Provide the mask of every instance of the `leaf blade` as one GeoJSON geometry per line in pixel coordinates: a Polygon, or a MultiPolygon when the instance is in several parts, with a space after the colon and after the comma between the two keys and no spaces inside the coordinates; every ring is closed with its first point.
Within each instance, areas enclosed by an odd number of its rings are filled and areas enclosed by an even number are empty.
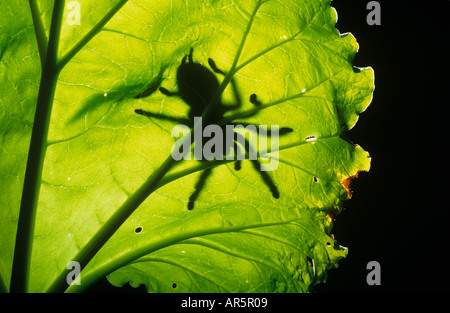
{"type": "MultiPolygon", "coordinates": [[[[136,115],[133,110],[151,108],[156,112],[180,117],[187,116],[186,104],[158,93],[158,86],[176,91],[176,70],[183,56],[193,47],[195,60],[206,64],[209,57],[228,74],[218,92],[223,103],[233,104],[233,87],[239,91],[242,108],[225,116],[221,123],[236,121],[293,128],[293,133],[279,139],[281,149],[272,151],[271,156],[279,160],[279,169],[268,174],[280,191],[280,199],[274,199],[270,190],[251,162],[244,161],[240,171],[235,171],[231,163],[184,162],[171,169],[165,177],[154,181],[157,188],[135,211],[119,229],[119,222],[110,229],[117,231],[95,256],[82,273],[83,287],[71,286],[67,291],[80,291],[96,280],[116,269],[122,268],[108,278],[120,285],[129,279],[135,283],[147,283],[150,291],[178,291],[200,286],[194,277],[195,261],[201,262],[206,269],[216,262],[221,273],[197,279],[209,281],[210,290],[304,291],[310,291],[313,284],[324,280],[326,270],[333,267],[347,253],[338,246],[332,250],[327,244],[335,213],[342,209],[341,201],[348,198],[347,180],[371,165],[366,151],[339,138],[352,127],[370,102],[373,89],[373,72],[369,67],[356,73],[350,62],[358,47],[353,36],[340,36],[334,26],[337,17],[326,1],[294,2],[295,11],[281,1],[252,1],[237,5],[228,1],[217,1],[201,8],[197,2],[129,1],[100,32],[72,57],[62,72],[57,85],[42,183],[34,250],[30,291],[43,291],[64,279],[66,264],[88,251],[88,261],[96,251],[89,243],[96,241],[105,228],[138,192],[139,188],[169,159],[173,139],[170,134],[174,123],[136,115]],[[190,273],[177,271],[184,277],[174,290],[164,274],[154,276],[155,262],[191,269],[190,273]],[[207,167],[213,170],[191,213],[185,209],[201,171],[207,167]],[[302,233],[293,223],[304,218],[312,224],[313,234],[303,242],[287,242],[283,240],[302,233]],[[229,265],[234,259],[242,264],[234,273],[235,279],[226,280],[226,267],[220,258],[225,255],[229,265]],[[146,269],[146,275],[137,276],[122,266],[129,263],[146,269]],[[178,258],[180,246],[193,257],[183,266],[178,258]],[[150,94],[138,99],[134,97],[149,89],[149,80],[153,85],[150,94]],[[255,93],[262,105],[257,107],[248,99],[255,93]],[[268,256],[258,255],[257,246],[265,247],[268,256]],[[287,255],[279,260],[269,248],[287,255]],[[284,12],[285,18],[273,18],[275,12],[284,12]],[[269,234],[274,229],[281,234],[277,238],[269,234]],[[245,273],[251,276],[250,285],[245,283],[245,273]],[[231,249],[233,242],[238,242],[237,252],[231,249]],[[208,254],[212,256],[209,261],[200,257],[208,254]],[[48,255],[59,255],[50,260],[48,255]]],[[[70,30],[63,39],[64,52],[77,44],[65,41],[81,37],[70,30]]]]}

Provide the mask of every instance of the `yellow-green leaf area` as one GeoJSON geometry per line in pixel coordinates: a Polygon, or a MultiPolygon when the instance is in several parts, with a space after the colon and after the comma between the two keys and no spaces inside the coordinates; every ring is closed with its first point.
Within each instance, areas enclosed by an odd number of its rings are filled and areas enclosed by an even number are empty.
{"type": "MultiPolygon", "coordinates": [[[[348,182],[360,172],[370,170],[369,154],[348,138],[347,134],[370,103],[374,88],[374,76],[372,68],[355,68],[351,62],[359,46],[352,34],[340,34],[335,27],[337,15],[328,0],[178,1],[133,0],[125,1],[79,1],[81,12],[80,25],[67,23],[71,7],[64,7],[55,64],[60,72],[57,77],[46,139],[42,148],[44,158],[34,225],[27,291],[34,292],[60,291],[81,292],[105,276],[115,286],[145,284],[149,292],[311,292],[316,284],[326,281],[327,270],[335,268],[348,251],[330,236],[334,221],[350,196],[348,182]],[[207,107],[225,110],[222,116],[209,120],[211,124],[231,124],[279,126],[281,130],[277,147],[267,155],[276,165],[273,171],[262,171],[257,167],[268,160],[255,160],[189,160],[173,161],[171,151],[177,138],[171,134],[180,119],[188,119],[192,104],[175,94],[181,89],[178,71],[182,65],[195,63],[217,81],[216,97],[212,97],[207,107]],[[80,285],[64,286],[68,262],[84,260],[80,285]],[[98,238],[103,241],[100,246],[94,245],[98,238]]],[[[42,41],[36,38],[36,15],[41,20],[41,37],[49,41],[53,6],[50,1],[36,1],[35,12],[22,0],[21,6],[11,7],[5,2],[0,3],[0,82],[0,146],[1,200],[5,207],[0,210],[1,237],[0,274],[5,290],[9,290],[19,215],[29,146],[38,93],[42,88],[42,41]]],[[[204,109],[203,116],[214,116],[214,109],[204,109]]],[[[203,94],[206,85],[194,91],[203,94]]]]}

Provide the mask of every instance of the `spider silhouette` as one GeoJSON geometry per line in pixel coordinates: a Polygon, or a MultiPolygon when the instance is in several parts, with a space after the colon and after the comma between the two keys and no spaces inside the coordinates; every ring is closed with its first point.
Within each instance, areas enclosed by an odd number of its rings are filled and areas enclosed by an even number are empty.
{"type": "MultiPolygon", "coordinates": [[[[215,75],[207,68],[200,63],[195,63],[193,59],[193,49],[191,48],[189,54],[184,56],[177,70],[176,80],[177,80],[178,92],[171,92],[163,87],[158,88],[160,92],[167,96],[179,96],[189,106],[188,117],[176,117],[158,113],[136,109],[135,113],[151,118],[155,118],[185,124],[192,128],[194,123],[194,117],[200,117],[208,106],[214,99],[219,88],[219,83],[215,75]]],[[[229,111],[236,110],[242,107],[242,103],[234,79],[230,80],[231,85],[236,99],[236,104],[223,104],[220,100],[215,104],[215,108],[207,118],[203,120],[203,128],[212,124],[219,124],[223,119],[225,114],[229,111]]],[[[214,168],[212,167],[203,170],[195,186],[195,190],[190,196],[188,204],[188,210],[192,210],[196,200],[200,194],[207,180],[210,176],[214,168]]],[[[258,171],[262,179],[269,189],[273,197],[278,199],[280,195],[277,187],[272,179],[267,172],[261,170],[261,165],[257,158],[254,160],[250,160],[253,165],[254,169],[258,171]]],[[[245,142],[244,150],[250,153],[255,153],[254,149],[245,137],[234,131],[233,147],[240,136],[240,143],[245,142]]],[[[226,73],[218,68],[213,60],[209,58],[207,63],[215,73],[226,76],[226,73]]],[[[250,96],[250,102],[257,107],[261,105],[255,93],[250,96]]],[[[283,135],[293,131],[291,128],[284,127],[279,129],[279,135],[283,135]]],[[[245,127],[249,125],[260,126],[255,124],[237,123],[231,122],[227,124],[235,126],[240,125],[245,127]]],[[[223,151],[230,151],[229,142],[223,141],[223,151]]],[[[238,171],[241,167],[241,160],[235,160],[234,168],[238,171]]],[[[151,93],[145,92],[138,95],[134,98],[141,98],[149,95],[151,93]]],[[[246,115],[248,116],[254,116],[257,112],[246,115]]],[[[226,125],[221,125],[223,131],[226,125]]],[[[271,132],[267,132],[269,138],[271,132]]],[[[203,159],[202,162],[210,162],[203,159]]]]}

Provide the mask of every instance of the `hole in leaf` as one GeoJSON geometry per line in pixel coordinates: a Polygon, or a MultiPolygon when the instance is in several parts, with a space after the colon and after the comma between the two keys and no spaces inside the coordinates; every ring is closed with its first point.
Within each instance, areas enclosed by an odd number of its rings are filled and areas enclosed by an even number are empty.
{"type": "Polygon", "coordinates": [[[175,283],[173,283],[172,286],[173,289],[176,289],[177,288],[177,284],[175,283]]]}
{"type": "Polygon", "coordinates": [[[315,136],[307,136],[305,139],[305,141],[310,142],[314,141],[318,138],[315,136]]]}
{"type": "Polygon", "coordinates": [[[318,178],[314,176],[313,178],[315,183],[318,183],[319,182],[318,178]]]}
{"type": "Polygon", "coordinates": [[[329,247],[331,247],[331,243],[330,242],[326,242],[326,245],[329,247]]]}
{"type": "Polygon", "coordinates": [[[138,227],[135,229],[135,233],[141,233],[143,229],[142,227],[138,227]]]}
{"type": "Polygon", "coordinates": [[[308,255],[307,260],[308,262],[311,267],[313,266],[313,262],[312,257],[311,259],[308,255]]]}

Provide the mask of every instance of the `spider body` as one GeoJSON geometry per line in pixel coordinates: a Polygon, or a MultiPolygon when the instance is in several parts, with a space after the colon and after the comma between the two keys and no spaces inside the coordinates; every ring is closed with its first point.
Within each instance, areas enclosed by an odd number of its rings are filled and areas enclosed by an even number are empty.
{"type": "MultiPolygon", "coordinates": [[[[214,94],[219,89],[219,83],[215,75],[200,63],[194,63],[192,56],[192,48],[189,56],[189,60],[187,63],[186,60],[187,56],[184,57],[181,64],[177,70],[177,82],[179,95],[190,108],[188,115],[188,119],[192,122],[195,116],[201,116],[209,103],[213,100],[214,94]]],[[[163,93],[166,91],[162,88],[163,93]]],[[[221,108],[220,104],[217,108],[221,108]]]]}
{"type": "MultiPolygon", "coordinates": [[[[226,112],[241,108],[241,98],[238,94],[236,84],[232,78],[231,85],[236,96],[236,104],[232,105],[228,104],[223,104],[220,99],[217,99],[217,94],[220,85],[216,75],[200,63],[193,62],[193,49],[191,48],[189,55],[184,56],[177,70],[177,74],[176,79],[178,88],[178,92],[172,92],[162,87],[159,88],[160,92],[167,96],[179,96],[189,106],[189,110],[187,118],[176,117],[164,115],[138,109],[135,110],[136,113],[142,115],[152,118],[162,119],[185,124],[192,128],[193,126],[195,117],[201,117],[208,105],[215,105],[214,109],[203,123],[203,128],[213,124],[219,124],[226,112]]],[[[212,167],[203,170],[188,203],[188,209],[192,211],[195,202],[205,184],[213,169],[212,167]]],[[[274,198],[279,198],[279,192],[274,182],[267,172],[261,171],[261,165],[257,159],[251,161],[254,167],[260,174],[264,182],[269,188],[274,198]]],[[[251,146],[245,137],[238,133],[235,133],[235,137],[232,142],[233,146],[237,137],[240,137],[240,142],[246,142],[244,150],[253,151],[251,146]]],[[[212,59],[208,59],[209,65],[214,72],[222,75],[226,74],[217,67],[212,59]]],[[[221,148],[223,153],[228,154],[230,142],[223,139],[221,148]]],[[[257,106],[261,104],[257,99],[256,94],[250,95],[250,102],[257,106]]],[[[292,131],[290,128],[281,128],[278,134],[283,135],[292,131]]],[[[241,168],[240,160],[235,161],[235,171],[241,168]]],[[[254,124],[236,123],[232,122],[227,124],[248,126],[254,124]]],[[[222,125],[221,128],[223,131],[226,125],[222,125]]],[[[251,116],[257,113],[252,113],[247,116],[251,116]]]]}
{"type": "MultiPolygon", "coordinates": [[[[160,91],[167,96],[178,96],[190,107],[186,121],[189,126],[193,126],[194,117],[198,117],[202,115],[207,106],[213,102],[220,85],[215,75],[207,68],[201,64],[193,61],[193,49],[191,49],[189,55],[184,56],[177,70],[176,81],[177,79],[178,92],[171,92],[161,86],[160,91]]],[[[222,119],[225,112],[235,109],[240,107],[240,103],[234,106],[225,106],[220,101],[216,105],[215,109],[205,122],[205,125],[211,124],[222,119]]],[[[209,64],[213,70],[217,73],[224,75],[225,73],[218,69],[213,61],[209,59],[209,64]]]]}

